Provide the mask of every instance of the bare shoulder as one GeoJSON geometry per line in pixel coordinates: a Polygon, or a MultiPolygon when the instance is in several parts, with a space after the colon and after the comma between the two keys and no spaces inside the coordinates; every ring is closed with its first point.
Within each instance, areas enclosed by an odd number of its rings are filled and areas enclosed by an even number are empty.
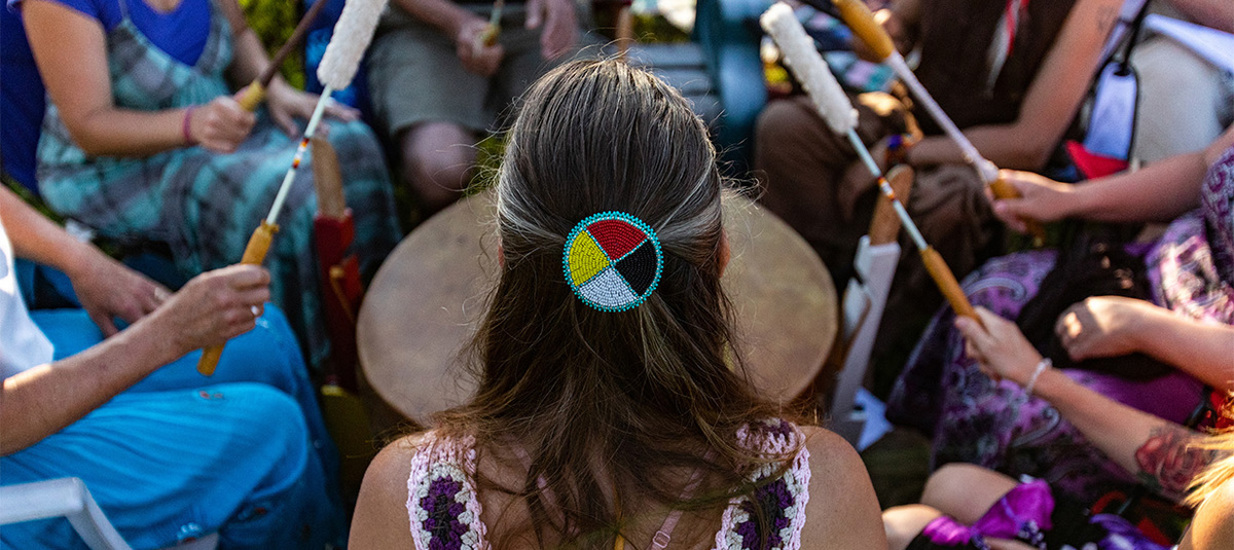
{"type": "Polygon", "coordinates": [[[855,449],[842,438],[832,432],[818,427],[801,426],[806,438],[805,445],[810,454],[811,479],[809,486],[809,501],[806,508],[807,519],[802,534],[802,548],[853,549],[883,549],[887,547],[879,506],[866,469],[855,449]]]}
{"type": "Polygon", "coordinates": [[[1229,479],[1220,485],[1204,502],[1197,510],[1188,532],[1179,546],[1180,550],[1213,550],[1234,548],[1234,479],[1229,479]]]}
{"type": "Polygon", "coordinates": [[[406,504],[408,496],[408,479],[410,475],[412,458],[426,441],[425,434],[416,434],[403,437],[391,443],[379,452],[366,471],[359,495],[350,534],[349,547],[355,549],[400,547],[405,548],[414,548],[406,504]]]}

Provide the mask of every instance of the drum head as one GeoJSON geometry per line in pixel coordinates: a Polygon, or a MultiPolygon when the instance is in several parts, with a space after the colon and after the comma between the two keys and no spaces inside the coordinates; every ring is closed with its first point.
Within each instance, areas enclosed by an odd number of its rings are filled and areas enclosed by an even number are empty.
{"type": "MultiPolygon", "coordinates": [[[[373,280],[359,315],[357,331],[360,360],[368,381],[383,400],[412,420],[426,426],[431,414],[465,402],[472,395],[477,381],[464,370],[463,354],[482,315],[497,274],[497,242],[493,194],[487,192],[462,200],[423,223],[394,250],[373,280]]],[[[782,221],[745,198],[732,198],[725,203],[724,222],[733,255],[722,280],[736,310],[738,343],[754,385],[766,396],[785,404],[805,391],[818,374],[835,338],[838,325],[836,294],[828,272],[809,246],[782,221]]]]}

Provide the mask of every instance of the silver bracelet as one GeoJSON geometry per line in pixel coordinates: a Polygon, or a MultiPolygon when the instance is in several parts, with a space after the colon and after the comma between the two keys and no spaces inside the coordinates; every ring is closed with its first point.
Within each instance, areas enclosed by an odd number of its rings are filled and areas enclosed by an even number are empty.
{"type": "Polygon", "coordinates": [[[1052,367],[1052,360],[1048,357],[1040,360],[1037,364],[1033,372],[1024,388],[1027,395],[1032,396],[1036,384],[1040,375],[1048,368],[1052,367]]]}

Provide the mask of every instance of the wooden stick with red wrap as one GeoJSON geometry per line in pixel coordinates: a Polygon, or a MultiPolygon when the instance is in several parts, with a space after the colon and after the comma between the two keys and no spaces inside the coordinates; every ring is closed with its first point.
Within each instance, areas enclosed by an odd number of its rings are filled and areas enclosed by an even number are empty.
{"type": "MultiPolygon", "coordinates": [[[[332,91],[346,88],[354,77],[364,53],[372,39],[379,18],[388,0],[348,0],[334,29],[334,33],[318,68],[318,76],[324,87],[289,168],[280,187],[268,216],[254,232],[247,246],[241,263],[258,264],[263,262],[274,233],[278,228],[276,221],[307,148],[319,124],[332,91]]],[[[207,376],[212,375],[222,352],[223,345],[216,345],[205,349],[198,365],[199,372],[207,376]]]]}
{"type": "MultiPolygon", "coordinates": [[[[909,67],[900,53],[895,49],[893,41],[880,24],[876,21],[863,0],[832,0],[846,25],[892,68],[944,131],[960,148],[965,162],[973,166],[997,198],[1003,199],[1020,198],[1020,193],[1011,184],[999,177],[998,167],[983,157],[926,90],[909,67]]],[[[1040,223],[1034,220],[1024,220],[1038,247],[1044,240],[1044,231],[1040,223]]]]}
{"type": "Polygon", "coordinates": [[[871,157],[865,145],[856,134],[857,114],[850,101],[829,69],[790,7],[782,2],[777,2],[759,18],[762,26],[779,46],[785,63],[796,76],[828,125],[837,133],[845,134],[871,173],[878,178],[879,189],[892,204],[894,209],[920,252],[923,263],[938,287],[957,314],[980,321],[953,274],[936,250],[929,246],[897,197],[881,170],[871,157]]]}

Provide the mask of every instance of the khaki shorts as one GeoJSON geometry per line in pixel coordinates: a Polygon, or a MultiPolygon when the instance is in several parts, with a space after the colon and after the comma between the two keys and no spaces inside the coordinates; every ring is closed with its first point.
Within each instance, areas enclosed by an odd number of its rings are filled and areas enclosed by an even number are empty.
{"type": "MultiPolygon", "coordinates": [[[[453,39],[431,26],[421,22],[392,6],[384,16],[368,55],[368,78],[374,111],[381,128],[393,139],[405,130],[423,122],[450,122],[478,132],[493,129],[502,112],[536,79],[561,61],[543,60],[539,43],[540,31],[524,29],[525,12],[521,4],[506,7],[499,41],[506,54],[498,71],[490,78],[467,71],[458,59],[453,39]]],[[[487,3],[478,14],[488,18],[487,3]]]]}

